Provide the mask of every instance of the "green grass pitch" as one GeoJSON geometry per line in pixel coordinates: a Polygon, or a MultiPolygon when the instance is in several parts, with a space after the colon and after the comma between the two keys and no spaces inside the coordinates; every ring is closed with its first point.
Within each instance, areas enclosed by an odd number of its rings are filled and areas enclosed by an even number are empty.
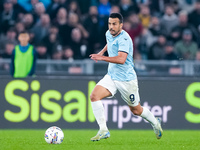
{"type": "Polygon", "coordinates": [[[60,145],[47,144],[44,139],[44,135],[45,129],[43,130],[0,130],[0,150],[141,150],[185,150],[200,150],[200,130],[165,130],[161,139],[157,140],[152,130],[110,130],[111,137],[107,139],[102,139],[101,141],[95,142],[90,141],[90,138],[97,134],[97,130],[63,130],[65,136],[63,143],[59,144],[60,145]]]}

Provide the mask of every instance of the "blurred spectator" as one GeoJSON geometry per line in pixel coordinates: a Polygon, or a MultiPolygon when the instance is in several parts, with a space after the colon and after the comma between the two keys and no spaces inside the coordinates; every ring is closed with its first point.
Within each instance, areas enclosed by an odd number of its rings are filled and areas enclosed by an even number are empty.
{"type": "Polygon", "coordinates": [[[0,53],[3,53],[5,49],[5,45],[7,42],[11,42],[15,44],[13,45],[16,45],[18,43],[16,39],[17,35],[16,30],[14,28],[10,28],[7,32],[5,37],[3,34],[2,34],[0,38],[0,53]]]}
{"type": "Polygon", "coordinates": [[[178,28],[173,28],[170,34],[167,38],[169,41],[173,41],[175,43],[180,40],[181,40],[181,38],[182,34],[180,29],[178,28]]]}
{"type": "Polygon", "coordinates": [[[158,38],[157,42],[154,43],[150,48],[149,55],[148,53],[148,58],[151,60],[160,60],[164,59],[165,55],[165,50],[166,38],[165,36],[161,34],[158,38]]]}
{"type": "Polygon", "coordinates": [[[111,13],[120,13],[120,9],[118,5],[112,5],[110,12],[111,13]]]}
{"type": "Polygon", "coordinates": [[[44,43],[39,43],[39,45],[38,43],[36,47],[37,55],[38,59],[47,59],[48,57],[47,52],[47,48],[44,43]]]}
{"type": "Polygon", "coordinates": [[[130,16],[130,12],[138,13],[139,11],[139,9],[136,2],[132,0],[120,0],[120,11],[123,17],[126,18],[129,14],[130,16]]]}
{"type": "Polygon", "coordinates": [[[89,34],[88,41],[88,53],[90,54],[94,53],[95,49],[96,49],[100,47],[99,38],[97,35],[99,35],[100,30],[99,29],[99,22],[98,11],[96,6],[91,6],[89,9],[89,14],[84,21],[83,26],[84,24],[85,29],[87,30],[89,34]]]}
{"type": "Polygon", "coordinates": [[[69,16],[68,25],[73,28],[79,28],[79,30],[80,30],[83,37],[84,39],[85,37],[85,39],[89,37],[89,33],[87,31],[80,22],[79,17],[78,15],[74,13],[70,13],[69,16]]]}
{"type": "Polygon", "coordinates": [[[49,34],[50,33],[58,34],[59,32],[58,28],[57,27],[52,25],[49,30],[49,34]]]}
{"type": "Polygon", "coordinates": [[[33,76],[35,72],[36,60],[36,52],[33,46],[29,44],[29,36],[28,32],[24,31],[19,34],[18,39],[20,43],[20,44],[15,46],[14,50],[12,51],[11,64],[11,75],[16,78],[23,78],[29,76],[33,76]]]}
{"type": "Polygon", "coordinates": [[[11,0],[11,1],[13,5],[13,7],[15,11],[18,15],[22,13],[23,14],[27,13],[26,12],[26,10],[20,5],[19,5],[18,1],[20,0],[11,0]]]}
{"type": "Polygon", "coordinates": [[[109,1],[110,0],[99,0],[98,10],[100,17],[109,16],[111,7],[111,5],[109,1]]]}
{"type": "Polygon", "coordinates": [[[74,53],[74,59],[79,59],[88,58],[89,56],[90,55],[86,55],[87,51],[87,45],[84,43],[83,38],[81,32],[79,28],[74,28],[72,31],[71,36],[72,40],[70,44],[70,46],[72,49],[74,53]]]}
{"type": "Polygon", "coordinates": [[[54,22],[54,24],[58,27],[59,31],[59,35],[62,45],[68,45],[70,43],[71,39],[71,32],[73,28],[74,27],[69,26],[68,24],[67,15],[67,11],[66,9],[61,7],[58,11],[56,18],[54,22]]]}
{"type": "Polygon", "coordinates": [[[144,60],[148,59],[148,55],[150,46],[154,43],[156,39],[155,39],[151,33],[147,28],[143,28],[142,33],[138,38],[138,42],[136,42],[137,44],[137,49],[140,54],[141,54],[141,58],[144,60]]]}
{"type": "Polygon", "coordinates": [[[176,14],[175,15],[174,10],[172,6],[171,5],[167,5],[165,9],[165,13],[161,19],[161,24],[165,27],[167,35],[169,35],[173,28],[178,25],[178,18],[176,14]]]}
{"type": "MultiPolygon", "coordinates": [[[[53,50],[52,59],[55,60],[62,60],[63,56],[63,49],[62,45],[57,45],[53,50]]],[[[52,67],[52,69],[56,71],[57,70],[65,70],[66,69],[65,66],[61,65],[58,63],[59,64],[54,64],[52,67]]]]}
{"type": "Polygon", "coordinates": [[[66,9],[62,7],[60,8],[59,9],[57,13],[56,17],[53,21],[53,24],[57,26],[59,26],[67,24],[67,14],[68,14],[66,9]]]}
{"type": "MultiPolygon", "coordinates": [[[[0,53],[0,58],[6,59],[10,59],[12,54],[13,48],[14,50],[15,44],[12,42],[7,41],[9,42],[5,43],[5,48],[3,53],[1,55],[0,53]]],[[[6,63],[4,65],[4,63],[0,65],[2,67],[3,67],[4,70],[10,70],[10,65],[6,63]]]]}
{"type": "Polygon", "coordinates": [[[38,2],[42,2],[44,4],[45,8],[48,8],[49,4],[50,6],[51,0],[18,0],[19,5],[21,5],[26,11],[30,13],[31,12],[33,11],[35,6],[38,2]]]}
{"type": "Polygon", "coordinates": [[[164,59],[167,60],[178,60],[178,57],[174,51],[174,46],[172,41],[167,41],[164,50],[165,48],[165,54],[164,59]]]}
{"type": "Polygon", "coordinates": [[[133,42],[134,52],[135,54],[135,38],[141,35],[143,28],[141,23],[137,15],[133,13],[133,14],[130,15],[128,19],[129,20],[125,20],[124,23],[123,27],[125,31],[127,31],[131,38],[133,42]]]}
{"type": "Polygon", "coordinates": [[[74,58],[74,53],[72,49],[69,47],[65,47],[64,49],[63,56],[64,61],[65,60],[69,60],[67,61],[72,62],[74,60],[73,56],[74,58]]]}
{"type": "Polygon", "coordinates": [[[15,28],[17,35],[18,36],[21,32],[25,31],[25,27],[23,23],[22,22],[18,22],[15,24],[15,28]]]}
{"type": "Polygon", "coordinates": [[[44,4],[39,2],[40,3],[36,3],[34,9],[33,13],[34,23],[38,23],[41,18],[42,15],[45,14],[46,8],[45,10],[44,4]]]}
{"type": "Polygon", "coordinates": [[[139,15],[139,19],[140,19],[143,26],[143,27],[147,27],[145,28],[149,27],[151,18],[150,11],[148,6],[142,6],[141,8],[138,17],[139,15]]]}
{"type": "Polygon", "coordinates": [[[182,40],[178,41],[175,45],[175,51],[178,55],[179,59],[188,60],[194,60],[196,56],[196,54],[198,50],[198,48],[197,43],[192,40],[192,32],[188,29],[186,29],[183,31],[182,40]]]}
{"type": "Polygon", "coordinates": [[[175,14],[179,14],[179,13],[181,10],[180,5],[179,5],[177,0],[172,0],[172,2],[171,3],[174,10],[175,14]]]}
{"type": "Polygon", "coordinates": [[[34,44],[38,44],[43,38],[47,36],[50,26],[50,18],[48,14],[45,14],[41,15],[40,23],[39,21],[38,24],[35,25],[31,30],[34,32],[35,36],[35,41],[36,43],[34,44]]]}
{"type": "MultiPolygon", "coordinates": [[[[62,47],[61,45],[57,45],[54,49],[53,52],[52,59],[57,60],[61,60],[63,56],[63,52],[62,47]]],[[[58,65],[57,67],[59,67],[58,65]]]]}
{"type": "Polygon", "coordinates": [[[197,29],[200,24],[200,0],[196,0],[195,4],[195,8],[189,15],[189,22],[195,26],[197,29]]]}
{"type": "Polygon", "coordinates": [[[8,30],[9,28],[14,26],[15,25],[15,21],[17,17],[17,14],[13,8],[13,4],[12,4],[11,0],[4,0],[3,7],[3,11],[0,12],[0,31],[4,33],[5,34],[8,30]]]}
{"type": "Polygon", "coordinates": [[[188,11],[186,12],[190,12],[194,9],[194,5],[195,1],[196,1],[198,0],[177,0],[179,7],[183,10],[188,11]]]}
{"type": "Polygon", "coordinates": [[[24,15],[23,23],[25,27],[26,30],[30,30],[33,26],[34,24],[33,15],[30,13],[24,15]]]}
{"type": "MultiPolygon", "coordinates": [[[[135,62],[134,67],[137,73],[139,70],[139,72],[143,72],[143,74],[146,70],[147,69],[145,65],[141,63],[136,63],[135,62]]],[[[143,60],[142,59],[141,55],[139,54],[141,53],[135,52],[134,56],[134,60],[139,61],[143,60]]]]}
{"type": "Polygon", "coordinates": [[[4,53],[0,56],[3,58],[11,58],[12,52],[15,46],[15,43],[7,41],[9,42],[5,43],[5,49],[4,53]]]}
{"type": "Polygon", "coordinates": [[[49,58],[52,56],[53,50],[59,43],[60,45],[58,34],[58,28],[54,26],[52,26],[49,30],[49,32],[47,36],[43,39],[43,44],[44,42],[47,48],[47,54],[49,58]]]}
{"type": "Polygon", "coordinates": [[[78,15],[80,18],[81,16],[81,12],[78,4],[76,0],[71,0],[71,2],[69,4],[68,9],[67,9],[69,13],[74,13],[78,15]]]}
{"type": "Polygon", "coordinates": [[[183,10],[179,12],[179,24],[172,29],[173,30],[180,30],[181,34],[182,37],[182,34],[185,29],[189,29],[192,33],[192,36],[195,41],[199,43],[200,43],[199,40],[200,42],[200,36],[198,34],[197,30],[194,26],[189,23],[188,24],[188,19],[187,12],[183,10]]]}
{"type": "Polygon", "coordinates": [[[165,6],[171,2],[173,0],[151,0],[150,2],[150,6],[149,7],[153,15],[161,16],[164,12],[165,8],[165,6]]]}
{"type": "Polygon", "coordinates": [[[53,20],[56,18],[56,15],[61,6],[59,2],[61,0],[52,0],[52,2],[47,9],[47,11],[46,11],[49,15],[52,21],[53,20]]]}
{"type": "Polygon", "coordinates": [[[151,23],[149,27],[149,29],[153,36],[157,36],[161,34],[166,35],[166,30],[165,26],[163,26],[160,22],[159,18],[155,16],[154,15],[151,19],[151,23]]]}

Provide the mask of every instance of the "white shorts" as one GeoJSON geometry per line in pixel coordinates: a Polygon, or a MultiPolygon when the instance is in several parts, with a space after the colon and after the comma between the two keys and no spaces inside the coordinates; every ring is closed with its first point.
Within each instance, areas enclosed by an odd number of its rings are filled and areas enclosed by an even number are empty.
{"type": "Polygon", "coordinates": [[[112,95],[111,97],[112,97],[117,93],[117,89],[121,94],[121,96],[124,101],[130,106],[134,106],[133,107],[138,105],[140,101],[138,85],[137,79],[129,81],[122,81],[112,80],[110,76],[109,75],[105,75],[97,84],[102,86],[110,91],[112,95]]]}

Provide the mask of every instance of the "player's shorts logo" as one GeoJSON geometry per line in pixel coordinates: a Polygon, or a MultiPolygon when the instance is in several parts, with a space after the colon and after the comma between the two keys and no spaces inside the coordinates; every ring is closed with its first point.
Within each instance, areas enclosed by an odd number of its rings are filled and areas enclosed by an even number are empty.
{"type": "Polygon", "coordinates": [[[134,94],[131,94],[129,97],[132,104],[134,104],[135,98],[134,94]]]}

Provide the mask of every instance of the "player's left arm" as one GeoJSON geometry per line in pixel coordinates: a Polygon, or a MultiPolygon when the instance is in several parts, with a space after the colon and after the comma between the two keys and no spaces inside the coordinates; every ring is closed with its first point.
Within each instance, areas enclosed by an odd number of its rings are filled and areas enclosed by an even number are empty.
{"type": "Polygon", "coordinates": [[[118,54],[118,56],[111,57],[98,55],[99,54],[91,54],[91,59],[95,60],[96,61],[100,60],[98,61],[104,61],[112,63],[123,64],[124,64],[127,58],[128,53],[121,51],[119,51],[118,54]]]}

